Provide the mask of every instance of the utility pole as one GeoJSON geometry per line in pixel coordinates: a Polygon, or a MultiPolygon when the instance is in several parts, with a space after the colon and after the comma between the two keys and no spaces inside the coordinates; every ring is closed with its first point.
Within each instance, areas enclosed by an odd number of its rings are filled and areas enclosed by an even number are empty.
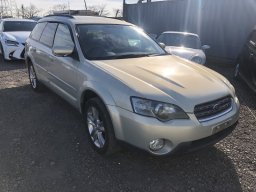
{"type": "Polygon", "coordinates": [[[87,7],[86,0],[84,0],[85,10],[87,10],[87,7]]]}
{"type": "Polygon", "coordinates": [[[122,10],[123,8],[122,12],[123,10],[123,15],[122,13],[124,19],[125,17],[125,13],[126,15],[125,8],[126,0],[123,0],[123,5],[122,10]]]}

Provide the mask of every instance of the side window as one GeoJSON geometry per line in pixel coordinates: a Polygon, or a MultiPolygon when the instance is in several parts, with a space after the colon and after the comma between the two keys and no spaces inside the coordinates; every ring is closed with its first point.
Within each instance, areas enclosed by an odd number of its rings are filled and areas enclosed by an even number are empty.
{"type": "Polygon", "coordinates": [[[40,42],[50,47],[52,47],[55,33],[56,29],[58,24],[56,23],[48,23],[45,28],[40,39],[40,42]]]}
{"type": "Polygon", "coordinates": [[[74,42],[73,42],[71,34],[69,29],[68,26],[67,26],[63,24],[59,24],[55,37],[54,43],[54,47],[65,47],[73,49],[74,47],[74,42]]]}
{"type": "Polygon", "coordinates": [[[45,22],[43,23],[38,23],[35,27],[31,33],[30,37],[35,40],[39,40],[44,29],[47,23],[45,22]]]}

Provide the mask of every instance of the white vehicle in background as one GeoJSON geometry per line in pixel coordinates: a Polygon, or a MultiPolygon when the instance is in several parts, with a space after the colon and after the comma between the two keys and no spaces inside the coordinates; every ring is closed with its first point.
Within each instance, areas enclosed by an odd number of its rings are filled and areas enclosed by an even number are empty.
{"type": "Polygon", "coordinates": [[[206,61],[206,56],[204,52],[205,50],[210,48],[211,47],[207,45],[201,46],[201,42],[199,36],[196,34],[183,32],[167,31],[168,32],[164,32],[155,39],[160,43],[164,43],[165,45],[165,50],[170,53],[197,63],[200,64],[204,65],[206,61]]]}
{"type": "Polygon", "coordinates": [[[3,59],[5,60],[20,59],[24,59],[25,47],[25,41],[26,41],[37,22],[33,20],[21,19],[17,19],[9,18],[7,19],[2,19],[0,25],[0,53],[3,59]]]}

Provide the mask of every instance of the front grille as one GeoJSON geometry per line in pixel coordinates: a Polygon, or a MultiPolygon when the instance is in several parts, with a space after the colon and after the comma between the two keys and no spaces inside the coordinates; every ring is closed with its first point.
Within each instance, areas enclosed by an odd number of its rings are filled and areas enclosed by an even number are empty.
{"type": "Polygon", "coordinates": [[[232,100],[230,96],[226,96],[226,97],[218,99],[217,100],[201,104],[195,106],[194,111],[195,116],[196,116],[199,121],[203,121],[209,119],[211,119],[231,109],[232,105],[232,100]]]}

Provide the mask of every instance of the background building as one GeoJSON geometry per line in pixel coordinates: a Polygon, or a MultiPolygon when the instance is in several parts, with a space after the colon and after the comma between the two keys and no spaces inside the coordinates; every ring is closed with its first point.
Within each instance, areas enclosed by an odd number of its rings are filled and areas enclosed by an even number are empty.
{"type": "Polygon", "coordinates": [[[234,61],[240,52],[250,32],[256,24],[256,0],[186,0],[171,0],[169,1],[164,1],[154,2],[146,1],[144,3],[140,1],[136,4],[124,4],[124,10],[123,15],[125,20],[140,26],[149,33],[160,34],[161,32],[170,30],[177,31],[184,31],[196,33],[200,35],[203,44],[207,44],[211,46],[211,49],[207,51],[208,57],[211,57],[234,61]]]}

